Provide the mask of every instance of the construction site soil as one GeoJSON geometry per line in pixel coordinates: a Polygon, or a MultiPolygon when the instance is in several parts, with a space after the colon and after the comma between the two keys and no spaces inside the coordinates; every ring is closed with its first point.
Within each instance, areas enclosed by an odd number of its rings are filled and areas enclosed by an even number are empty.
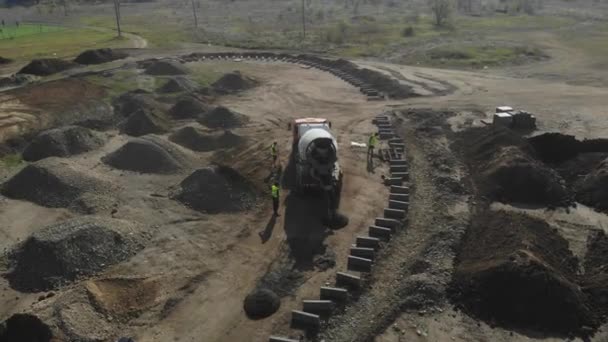
{"type": "Polygon", "coordinates": [[[194,93],[199,92],[206,93],[205,89],[201,88],[199,84],[191,80],[186,77],[180,76],[176,76],[174,77],[170,77],[167,82],[157,89],[157,92],[164,94],[169,93],[176,93],[181,92],[194,93]]]}
{"type": "Polygon", "coordinates": [[[181,128],[169,136],[169,140],[175,143],[194,151],[205,152],[221,149],[233,148],[241,145],[245,142],[245,138],[233,133],[229,130],[225,131],[207,131],[195,126],[187,126],[182,128],[181,128]]]}
{"type": "Polygon", "coordinates": [[[214,129],[228,129],[232,128],[241,127],[249,121],[247,116],[233,111],[223,106],[218,106],[213,109],[206,112],[199,116],[197,121],[203,125],[209,128],[214,129]]]}
{"type": "Polygon", "coordinates": [[[181,75],[185,75],[189,73],[187,69],[176,61],[168,60],[159,60],[155,61],[148,61],[139,65],[145,69],[145,73],[149,75],[162,76],[181,75]]]}
{"type": "Polygon", "coordinates": [[[0,324],[0,341],[3,342],[21,341],[42,342],[50,342],[53,336],[51,329],[36,316],[29,314],[15,314],[0,324]]]}
{"type": "Polygon", "coordinates": [[[48,58],[46,59],[39,59],[33,60],[28,64],[21,69],[18,73],[23,74],[28,74],[38,76],[48,76],[76,67],[78,64],[60,59],[52,58],[48,58]]]}
{"type": "Polygon", "coordinates": [[[249,77],[245,76],[238,71],[233,71],[235,72],[225,74],[215,82],[211,84],[212,89],[216,92],[220,94],[230,94],[249,89],[253,88],[257,85],[257,81],[249,77]]]}
{"type": "Polygon", "coordinates": [[[211,107],[198,99],[192,96],[186,95],[187,96],[180,97],[176,104],[170,109],[169,113],[173,119],[189,119],[196,118],[204,114],[209,111],[211,107]]]}
{"type": "Polygon", "coordinates": [[[22,154],[24,160],[29,161],[37,161],[49,157],[65,157],[82,153],[94,150],[102,146],[105,142],[105,138],[99,134],[83,127],[73,126],[67,126],[45,131],[36,136],[25,149],[22,154]]]}
{"type": "Polygon", "coordinates": [[[101,271],[107,267],[127,259],[143,248],[142,238],[138,237],[140,229],[130,222],[90,216],[59,223],[43,228],[32,235],[9,254],[10,270],[6,276],[11,286],[23,292],[39,292],[51,290],[64,285],[82,276],[88,276],[101,271]]]}
{"type": "Polygon", "coordinates": [[[116,60],[123,59],[128,57],[127,53],[107,48],[102,49],[88,50],[83,52],[74,59],[74,62],[79,64],[86,65],[102,64],[116,60]]]}
{"type": "Polygon", "coordinates": [[[0,65],[2,65],[12,63],[12,60],[4,57],[0,56],[0,65]]]}

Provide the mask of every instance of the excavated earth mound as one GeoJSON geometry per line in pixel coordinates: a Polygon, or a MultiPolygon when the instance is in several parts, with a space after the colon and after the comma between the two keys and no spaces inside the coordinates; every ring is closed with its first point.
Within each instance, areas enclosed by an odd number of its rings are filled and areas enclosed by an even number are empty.
{"type": "Polygon", "coordinates": [[[21,74],[29,74],[39,76],[46,76],[61,72],[77,66],[78,65],[72,62],[59,59],[54,59],[37,59],[33,60],[27,65],[21,69],[18,73],[21,74]]]}
{"type": "Polygon", "coordinates": [[[28,165],[2,185],[0,192],[9,198],[25,200],[47,207],[56,208],[66,208],[84,201],[93,205],[103,205],[107,199],[103,196],[111,193],[113,188],[112,184],[89,174],[80,168],[80,166],[68,160],[55,157],[50,157],[28,165]]]}
{"type": "Polygon", "coordinates": [[[594,231],[589,235],[587,245],[587,253],[585,257],[584,267],[585,271],[584,278],[582,286],[585,293],[589,294],[593,299],[592,303],[605,318],[608,313],[608,237],[604,231],[599,229],[594,231]]]}
{"type": "Polygon", "coordinates": [[[13,62],[13,60],[11,59],[5,58],[0,56],[0,65],[8,64],[13,62]]]}
{"type": "Polygon", "coordinates": [[[86,128],[77,126],[68,126],[59,128],[48,130],[41,133],[33,139],[31,143],[26,147],[22,155],[26,161],[35,161],[49,157],[56,156],[61,157],[65,157],[91,151],[100,147],[106,142],[103,136],[86,128]]]}
{"type": "Polygon", "coordinates": [[[201,91],[201,87],[196,83],[185,77],[180,76],[176,76],[168,79],[168,80],[162,87],[158,88],[157,92],[162,93],[170,93],[187,92],[189,93],[201,91]]]}
{"type": "Polygon", "coordinates": [[[156,136],[149,135],[141,138],[136,138],[132,139],[117,150],[102,158],[104,163],[118,169],[138,172],[143,173],[155,173],[162,174],[178,172],[184,168],[188,164],[186,156],[174,145],[156,136]]]}
{"type": "Polygon", "coordinates": [[[46,227],[34,233],[9,254],[10,270],[7,277],[12,287],[25,292],[37,292],[50,290],[66,284],[82,276],[88,276],[101,271],[107,267],[128,259],[144,247],[137,235],[137,226],[127,221],[90,216],[83,217],[66,221],[46,227]]]}
{"type": "Polygon", "coordinates": [[[280,297],[272,291],[267,289],[254,290],[255,291],[247,296],[244,301],[244,309],[248,317],[252,319],[259,319],[268,317],[275,313],[280,308],[280,297]]]}
{"type": "Polygon", "coordinates": [[[113,100],[114,113],[122,117],[127,117],[131,114],[141,109],[153,110],[159,107],[160,104],[154,99],[150,93],[144,90],[139,89],[127,92],[121,95],[117,98],[113,100]]]}
{"type": "Polygon", "coordinates": [[[587,175],[575,184],[576,200],[582,203],[603,211],[608,210],[608,157],[598,165],[587,175]]]}
{"type": "Polygon", "coordinates": [[[121,52],[107,48],[97,49],[84,51],[80,55],[75,58],[74,62],[85,65],[89,65],[106,63],[112,61],[127,58],[128,54],[124,52],[121,52]]]}
{"type": "Polygon", "coordinates": [[[125,120],[123,120],[119,125],[121,133],[136,137],[142,136],[148,134],[160,134],[165,133],[169,130],[170,124],[167,118],[160,110],[145,108],[141,108],[130,114],[125,120]]]}
{"type": "Polygon", "coordinates": [[[484,320],[497,323],[510,328],[518,328],[555,333],[566,334],[579,332],[585,327],[598,327],[598,318],[589,305],[587,296],[581,291],[577,283],[577,260],[569,249],[568,242],[543,221],[521,214],[502,212],[484,212],[474,218],[464,237],[457,256],[457,261],[450,292],[454,300],[468,312],[484,320]]]}
{"type": "Polygon", "coordinates": [[[248,122],[248,117],[242,114],[234,112],[227,108],[222,106],[219,106],[209,111],[200,116],[199,117],[198,122],[209,128],[213,129],[218,128],[228,129],[242,126],[248,122]]]}
{"type": "Polygon", "coordinates": [[[180,120],[181,119],[189,119],[196,118],[206,113],[210,110],[210,107],[206,104],[195,98],[191,96],[185,96],[180,98],[176,104],[170,109],[169,113],[172,118],[180,120]]]}
{"type": "Polygon", "coordinates": [[[480,168],[479,183],[486,195],[503,202],[511,202],[549,204],[566,204],[568,200],[568,194],[561,178],[554,170],[535,160],[514,146],[500,148],[493,157],[484,166],[480,168]]]}
{"type": "Polygon", "coordinates": [[[173,142],[192,150],[202,152],[212,151],[217,149],[230,148],[241,145],[245,140],[244,138],[229,131],[217,132],[205,132],[196,128],[191,126],[187,126],[180,129],[172,134],[169,139],[173,142]]]}
{"type": "Polygon", "coordinates": [[[545,133],[540,135],[529,138],[528,141],[533,147],[542,161],[553,164],[563,162],[575,158],[580,154],[587,153],[608,153],[608,139],[586,139],[581,141],[570,135],[566,135],[559,133],[545,133]]]}
{"type": "Polygon", "coordinates": [[[145,73],[149,75],[161,76],[176,75],[184,75],[188,74],[188,70],[177,62],[173,61],[164,60],[150,61],[145,68],[145,73]]]}
{"type": "Polygon", "coordinates": [[[179,191],[172,197],[176,200],[195,210],[209,213],[236,212],[252,208],[255,204],[257,196],[253,185],[236,171],[228,167],[220,166],[214,166],[197,170],[181,182],[179,191]]]}
{"type": "Polygon", "coordinates": [[[15,87],[20,86],[34,81],[38,78],[36,76],[25,74],[16,74],[6,77],[0,78],[0,88],[15,87]]]}
{"type": "Polygon", "coordinates": [[[30,314],[19,313],[13,315],[5,321],[0,324],[0,342],[51,342],[53,335],[51,328],[40,320],[38,317],[30,314]]]}
{"type": "Polygon", "coordinates": [[[256,86],[258,82],[250,77],[245,76],[238,71],[233,71],[235,72],[228,73],[223,76],[211,85],[214,91],[221,94],[229,94],[234,93],[252,88],[256,86]]]}

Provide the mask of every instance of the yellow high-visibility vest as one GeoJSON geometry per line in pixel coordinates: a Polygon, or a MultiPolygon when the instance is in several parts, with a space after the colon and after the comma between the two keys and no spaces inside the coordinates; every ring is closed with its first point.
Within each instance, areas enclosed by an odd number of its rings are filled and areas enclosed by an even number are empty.
{"type": "Polygon", "coordinates": [[[274,198],[278,198],[279,196],[279,187],[275,185],[272,185],[271,188],[272,197],[274,198]]]}
{"type": "Polygon", "coordinates": [[[275,144],[272,144],[271,147],[271,154],[272,156],[276,156],[277,154],[277,148],[275,144]]]}
{"type": "Polygon", "coordinates": [[[371,135],[369,139],[368,144],[371,147],[375,147],[375,146],[377,143],[377,137],[375,135],[371,135]]]}

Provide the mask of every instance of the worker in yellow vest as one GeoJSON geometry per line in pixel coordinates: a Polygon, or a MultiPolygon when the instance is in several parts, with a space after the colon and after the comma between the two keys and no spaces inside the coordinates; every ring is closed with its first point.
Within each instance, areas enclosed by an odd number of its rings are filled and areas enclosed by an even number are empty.
{"type": "Polygon", "coordinates": [[[271,193],[273,205],[273,214],[276,216],[280,216],[278,212],[279,206],[280,189],[279,186],[278,182],[275,181],[271,187],[271,193]]]}
{"type": "Polygon", "coordinates": [[[278,156],[278,148],[277,143],[278,142],[274,141],[271,146],[271,154],[273,161],[273,165],[276,165],[276,163],[278,156]]]}
{"type": "Polygon", "coordinates": [[[367,154],[368,159],[372,159],[374,154],[374,149],[378,142],[378,132],[374,133],[369,137],[368,144],[368,156],[367,154]]]}

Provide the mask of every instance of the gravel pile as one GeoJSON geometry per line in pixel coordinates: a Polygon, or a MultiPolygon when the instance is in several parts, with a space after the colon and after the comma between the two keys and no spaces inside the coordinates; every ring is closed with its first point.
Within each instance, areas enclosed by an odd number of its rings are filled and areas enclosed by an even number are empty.
{"type": "Polygon", "coordinates": [[[197,83],[192,81],[186,77],[180,76],[176,76],[168,79],[168,80],[162,87],[158,88],[157,92],[162,93],[173,93],[186,92],[190,93],[197,92],[202,89],[197,83]]]}
{"type": "Polygon", "coordinates": [[[136,137],[142,136],[148,134],[160,134],[168,132],[170,124],[167,118],[160,110],[145,108],[140,108],[131,114],[119,124],[119,126],[121,133],[136,137]]]}
{"type": "Polygon", "coordinates": [[[121,52],[107,48],[103,48],[101,49],[97,49],[84,51],[80,55],[75,58],[74,62],[85,65],[90,65],[106,63],[112,61],[127,58],[128,54],[124,52],[121,52]]]}
{"type": "Polygon", "coordinates": [[[86,216],[48,226],[36,232],[19,245],[9,254],[10,270],[6,277],[13,288],[26,292],[37,292],[50,290],[69,283],[80,277],[87,276],[100,272],[107,267],[126,260],[143,248],[143,244],[137,233],[139,227],[132,223],[127,221],[90,216],[86,216]]]}
{"type": "Polygon", "coordinates": [[[41,133],[33,139],[31,143],[26,147],[23,153],[23,158],[27,161],[37,161],[45,158],[54,156],[61,157],[66,157],[94,150],[105,144],[105,138],[101,135],[86,128],[77,126],[68,126],[59,128],[48,130],[41,133]]]}
{"type": "Polygon", "coordinates": [[[159,103],[154,99],[150,93],[144,90],[138,89],[131,91],[127,92],[121,95],[117,98],[113,100],[113,106],[115,114],[123,117],[127,117],[131,114],[141,109],[153,110],[159,107],[159,103]]]}
{"type": "Polygon", "coordinates": [[[187,126],[182,128],[170,135],[169,139],[173,142],[192,150],[202,152],[212,151],[214,150],[235,147],[241,145],[245,140],[244,138],[229,131],[211,132],[206,132],[191,126],[187,126]]]}
{"type": "Polygon", "coordinates": [[[210,107],[206,104],[195,98],[191,96],[185,96],[180,98],[176,104],[170,109],[169,113],[172,118],[180,120],[181,119],[189,119],[196,118],[206,113],[210,110],[210,107]]]}
{"type": "Polygon", "coordinates": [[[258,82],[253,79],[249,77],[245,76],[238,71],[233,71],[235,72],[228,73],[224,75],[219,79],[211,85],[212,89],[218,93],[223,94],[230,94],[245,90],[252,88],[256,86],[258,82]]]}
{"type": "Polygon", "coordinates": [[[198,122],[209,128],[219,128],[226,129],[240,127],[248,122],[248,117],[242,114],[234,112],[227,108],[222,106],[219,106],[205,113],[198,118],[198,122]]]}
{"type": "Polygon", "coordinates": [[[49,58],[51,59],[37,59],[33,60],[27,65],[21,69],[18,73],[21,74],[28,74],[38,76],[46,76],[54,74],[73,68],[77,66],[75,63],[59,59],[49,58]]]}
{"type": "Polygon", "coordinates": [[[146,173],[164,174],[177,172],[184,169],[185,166],[189,164],[185,155],[173,144],[155,136],[149,135],[144,137],[132,139],[117,150],[102,158],[104,163],[118,169],[146,173]]]}

